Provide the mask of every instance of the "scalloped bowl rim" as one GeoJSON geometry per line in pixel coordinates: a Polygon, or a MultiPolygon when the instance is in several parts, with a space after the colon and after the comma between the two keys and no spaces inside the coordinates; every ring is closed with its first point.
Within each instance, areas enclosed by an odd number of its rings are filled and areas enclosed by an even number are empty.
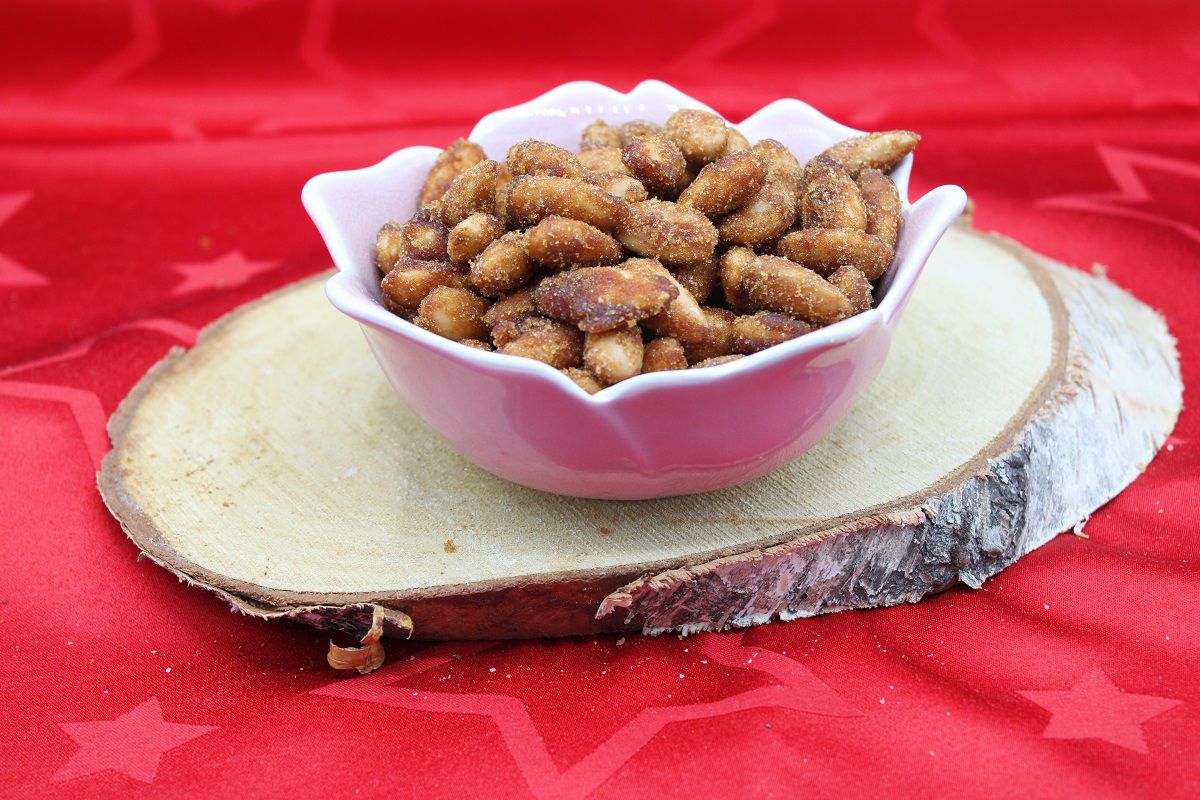
{"type": "MultiPolygon", "coordinates": [[[[655,372],[639,375],[590,394],[557,369],[534,359],[467,347],[426,330],[387,311],[378,300],[368,300],[350,285],[360,279],[334,258],[338,272],[326,282],[326,296],[336,308],[357,321],[403,337],[423,347],[477,368],[534,376],[562,389],[567,396],[591,405],[615,404],[642,393],[717,380],[732,379],[808,353],[837,347],[857,338],[875,326],[885,326],[890,323],[903,294],[893,283],[878,306],[841,321],[726,364],[706,368],[655,372]]],[[[466,138],[474,140],[515,117],[534,116],[562,95],[581,90],[604,92],[626,102],[647,91],[664,92],[675,99],[676,107],[714,109],[661,81],[647,79],[625,94],[593,81],[568,81],[523,104],[489,113],[480,120],[466,138]]],[[[311,178],[302,189],[302,202],[322,234],[337,228],[334,211],[323,199],[320,188],[327,181],[345,181],[386,169],[394,162],[441,149],[422,145],[403,148],[367,167],[323,173],[311,178]]],[[[735,126],[751,127],[754,120],[784,110],[799,111],[824,128],[847,138],[865,133],[830,119],[803,101],[783,97],[764,106],[735,126]]],[[[893,171],[905,211],[913,208],[907,196],[907,180],[913,159],[910,153],[893,171]]],[[[944,189],[963,190],[946,185],[927,192],[918,202],[930,200],[944,189]]]]}

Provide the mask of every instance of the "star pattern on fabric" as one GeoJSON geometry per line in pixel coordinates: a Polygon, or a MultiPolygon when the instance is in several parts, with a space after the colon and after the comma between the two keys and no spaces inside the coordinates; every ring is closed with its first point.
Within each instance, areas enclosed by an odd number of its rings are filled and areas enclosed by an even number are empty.
{"type": "Polygon", "coordinates": [[[182,275],[184,280],[173,288],[172,295],[178,296],[201,290],[230,288],[244,284],[259,274],[270,271],[279,265],[279,260],[247,258],[240,250],[234,250],[209,261],[185,262],[176,262],[171,265],[172,270],[182,275]]]}
{"type": "Polygon", "coordinates": [[[1071,739],[1097,739],[1144,754],[1148,751],[1141,724],[1180,704],[1180,700],[1150,695],[1127,693],[1118,688],[1101,669],[1094,669],[1083,676],[1069,691],[1020,691],[1020,695],[1051,712],[1052,716],[1042,735],[1046,738],[1071,739]]]}
{"type": "Polygon", "coordinates": [[[60,723],[60,727],[81,746],[54,776],[52,781],[66,781],[111,769],[147,784],[154,781],[161,758],[167,752],[216,729],[212,726],[173,723],[163,720],[160,702],[154,696],[113,720],[71,723],[60,723]]]}
{"type": "MultiPolygon", "coordinates": [[[[43,276],[0,252],[0,287],[21,287],[46,285],[49,281],[43,276]]],[[[32,192],[23,191],[0,194],[0,227],[4,224],[32,199],[32,192]]]]}
{"type": "Polygon", "coordinates": [[[131,30],[130,40],[118,51],[80,76],[67,90],[67,96],[74,98],[85,97],[120,82],[155,56],[162,47],[158,23],[152,0],[128,0],[128,17],[131,30]]]}
{"type": "Polygon", "coordinates": [[[1125,217],[1170,228],[1200,244],[1200,220],[1191,220],[1151,207],[1168,199],[1154,195],[1139,173],[1144,169],[1174,176],[1188,182],[1194,187],[1200,179],[1200,164],[1142,151],[1102,144],[1097,144],[1097,151],[1100,159],[1116,187],[1116,191],[1056,195],[1038,200],[1039,206],[1090,212],[1125,217]]]}
{"type": "Polygon", "coordinates": [[[106,429],[108,416],[98,395],[87,389],[42,382],[15,380],[12,376],[41,367],[86,356],[99,341],[113,334],[130,331],[146,331],[170,337],[188,346],[194,345],[200,332],[194,327],[173,319],[162,317],[152,317],[120,324],[102,333],[87,337],[54,354],[0,368],[0,397],[9,397],[63,404],[67,406],[75,420],[79,434],[94,467],[99,470],[109,445],[106,429]]]}
{"type": "Polygon", "coordinates": [[[832,717],[861,716],[808,669],[784,655],[764,648],[741,646],[742,633],[703,634],[697,638],[706,658],[728,667],[754,670],[772,678],[772,683],[711,702],[644,708],[587,755],[563,771],[557,767],[524,702],[518,696],[417,691],[402,686],[404,679],[441,665],[456,657],[465,658],[496,646],[485,643],[466,645],[434,645],[412,661],[395,662],[365,676],[340,681],[312,690],[314,694],[385,705],[403,709],[438,713],[483,715],[491,719],[534,796],[547,799],[582,798],[590,794],[669,724],[709,718],[756,708],[781,708],[803,713],[832,717]]]}

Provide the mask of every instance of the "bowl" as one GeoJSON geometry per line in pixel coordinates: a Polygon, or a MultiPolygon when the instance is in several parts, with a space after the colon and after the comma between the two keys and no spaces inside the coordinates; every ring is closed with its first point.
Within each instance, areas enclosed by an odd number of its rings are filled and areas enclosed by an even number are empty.
{"type": "MultiPolygon", "coordinates": [[[[585,498],[634,500],[703,492],[747,481],[785,464],[814,445],[838,423],[882,367],[897,323],[933,247],[965,206],[966,196],[958,186],[941,186],[910,205],[905,198],[901,233],[892,266],[878,287],[876,308],[748,357],[715,367],[640,375],[590,395],[557,370],[536,360],[473,349],[433,334],[386,311],[380,303],[380,282],[373,258],[375,234],[385,221],[407,219],[416,209],[417,195],[438,148],[408,147],[365,169],[320,174],[306,183],[301,200],[324,239],[338,271],[326,284],[330,303],[361,325],[369,346],[397,396],[464,457],[491,473],[534,489],[585,498]]],[[[713,109],[660,81],[645,81],[626,94],[593,82],[568,82],[531,101],[484,116],[468,136],[495,158],[524,138],[542,139],[576,151],[581,129],[600,116],[613,124],[640,118],[661,121],[678,108],[713,109]]],[[[798,99],[775,100],[736,126],[752,141],[774,137],[792,149],[801,162],[840,140],[863,133],[832,121],[798,99]]],[[[891,174],[906,199],[911,154],[891,174]]]]}

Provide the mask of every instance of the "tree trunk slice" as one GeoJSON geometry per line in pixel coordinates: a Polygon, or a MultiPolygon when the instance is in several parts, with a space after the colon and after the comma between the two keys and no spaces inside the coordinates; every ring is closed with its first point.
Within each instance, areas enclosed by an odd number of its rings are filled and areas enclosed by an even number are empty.
{"type": "MultiPolygon", "coordinates": [[[[189,353],[177,348],[147,374],[115,412],[99,484],[106,503],[142,552],[183,579],[215,592],[244,613],[287,618],[364,636],[381,607],[408,615],[416,638],[441,639],[553,636],[615,630],[700,631],[918,600],[960,582],[973,587],[1087,516],[1139,475],[1170,433],[1182,405],[1182,388],[1175,345],[1159,315],[1107,281],[1051,262],[1007,240],[956,226],[936,249],[909,307],[883,371],[844,422],[826,440],[794,462],[748,484],[702,495],[637,502],[594,501],[537,493],[492,476],[459,457],[394,398],[355,325],[327,305],[320,276],[284,289],[214,322],[189,353]]],[[[719,414],[711,429],[696,435],[720,436],[719,414]]]]}

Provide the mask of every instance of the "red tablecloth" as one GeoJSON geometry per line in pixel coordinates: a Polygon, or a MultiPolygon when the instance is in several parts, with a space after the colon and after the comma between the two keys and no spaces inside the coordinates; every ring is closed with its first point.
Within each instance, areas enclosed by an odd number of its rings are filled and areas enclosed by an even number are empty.
{"type": "Polygon", "coordinates": [[[1180,343],[1186,384],[1200,379],[1200,5],[1193,2],[986,3],[912,2],[790,5],[779,2],[561,4],[434,2],[419,8],[362,0],[6,1],[0,9],[0,742],[0,794],[14,797],[191,796],[641,797],[645,796],[1194,797],[1200,792],[1200,549],[1196,534],[1200,417],[1186,410],[1170,443],[1133,486],[1091,518],[1085,538],[1063,535],[976,591],[954,590],[915,606],[847,613],[721,635],[441,645],[391,644],[389,665],[366,679],[333,674],[324,663],[327,636],[302,625],[251,620],[141,560],[94,491],[107,416],[149,365],[224,311],[329,265],[322,244],[298,203],[302,181],[320,171],[366,165],[407,144],[447,144],[488,110],[525,100],[568,78],[594,78],[626,90],[643,77],[665,78],[737,120],[777,96],[796,96],[859,128],[911,127],[922,132],[913,191],[956,181],[975,198],[978,223],[1083,268],[1102,261],[1113,279],[1165,313],[1180,343]]]}

